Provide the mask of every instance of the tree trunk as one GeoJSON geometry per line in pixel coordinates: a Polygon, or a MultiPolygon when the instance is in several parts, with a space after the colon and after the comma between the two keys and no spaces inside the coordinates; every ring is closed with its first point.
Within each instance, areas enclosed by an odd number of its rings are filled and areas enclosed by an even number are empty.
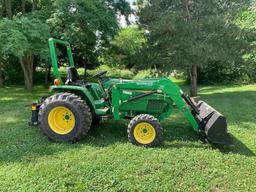
{"type": "Polygon", "coordinates": [[[12,14],[12,4],[11,0],[5,0],[6,13],[7,17],[11,19],[13,15],[12,14]]]}
{"type": "Polygon", "coordinates": [[[26,13],[25,0],[23,0],[21,1],[22,5],[22,13],[25,14],[26,13]]]}
{"type": "Polygon", "coordinates": [[[4,68],[3,64],[4,66],[3,62],[4,64],[3,57],[4,56],[0,55],[0,87],[3,87],[4,85],[4,78],[3,73],[4,69],[2,68],[4,68]]]}
{"type": "Polygon", "coordinates": [[[33,87],[33,63],[34,57],[31,53],[31,55],[26,55],[20,58],[20,62],[23,70],[24,75],[25,87],[28,91],[31,91],[33,87]]]}
{"type": "Polygon", "coordinates": [[[48,86],[48,84],[51,78],[51,65],[47,66],[46,65],[45,72],[45,86],[48,86]]]}
{"type": "Polygon", "coordinates": [[[83,62],[84,72],[84,78],[88,77],[87,76],[87,68],[88,60],[86,56],[83,62]]]}
{"type": "Polygon", "coordinates": [[[4,79],[2,74],[1,73],[0,71],[0,88],[4,87],[4,79]]]}
{"type": "Polygon", "coordinates": [[[88,77],[87,76],[87,69],[85,64],[84,66],[84,78],[88,77]]]}
{"type": "Polygon", "coordinates": [[[190,82],[190,96],[193,97],[197,96],[197,67],[196,65],[192,65],[190,69],[189,68],[190,82]]]}
{"type": "Polygon", "coordinates": [[[0,11],[0,20],[3,16],[4,18],[4,7],[3,9],[4,6],[4,1],[0,3],[3,5],[1,6],[0,11]],[[3,3],[3,4],[2,4],[2,3],[3,3]]]}
{"type": "Polygon", "coordinates": [[[125,16],[126,25],[129,26],[131,25],[131,23],[129,19],[129,18],[128,14],[127,16],[125,16]]]}
{"type": "Polygon", "coordinates": [[[37,10],[37,8],[38,0],[33,0],[32,5],[32,9],[33,11],[37,10]]]}
{"type": "Polygon", "coordinates": [[[48,69],[48,73],[47,76],[49,82],[51,79],[51,71],[52,65],[49,65],[48,69]]]}

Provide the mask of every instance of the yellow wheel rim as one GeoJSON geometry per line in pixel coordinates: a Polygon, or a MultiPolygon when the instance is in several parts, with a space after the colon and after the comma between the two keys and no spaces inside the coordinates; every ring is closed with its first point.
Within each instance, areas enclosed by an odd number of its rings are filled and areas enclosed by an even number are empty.
{"type": "Polygon", "coordinates": [[[154,140],[156,136],[156,132],[154,127],[149,123],[145,122],[140,122],[142,123],[139,123],[135,126],[134,131],[134,136],[137,142],[141,143],[142,144],[148,144],[154,141],[154,140]]]}
{"type": "Polygon", "coordinates": [[[51,110],[48,116],[48,122],[50,127],[52,131],[58,134],[63,135],[70,133],[74,128],[75,126],[75,118],[73,112],[67,108],[62,106],[58,106],[60,107],[56,107],[51,110]]]}

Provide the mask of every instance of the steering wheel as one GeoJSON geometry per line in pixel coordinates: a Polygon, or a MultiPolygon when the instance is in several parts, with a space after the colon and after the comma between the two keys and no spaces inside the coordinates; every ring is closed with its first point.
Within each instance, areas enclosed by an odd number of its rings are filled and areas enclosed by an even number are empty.
{"type": "Polygon", "coordinates": [[[94,77],[99,77],[97,78],[103,79],[108,71],[102,71],[98,72],[95,76],[94,74],[94,77]]]}

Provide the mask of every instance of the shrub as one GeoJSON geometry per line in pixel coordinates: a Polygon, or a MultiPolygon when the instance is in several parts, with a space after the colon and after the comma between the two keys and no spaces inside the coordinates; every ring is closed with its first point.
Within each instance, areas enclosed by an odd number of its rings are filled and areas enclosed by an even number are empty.
{"type": "Polygon", "coordinates": [[[229,64],[227,63],[225,64],[219,61],[212,61],[214,62],[210,62],[206,65],[202,66],[198,68],[198,83],[201,84],[210,84],[221,83],[230,82],[247,83],[253,81],[252,75],[250,74],[252,70],[248,70],[248,64],[238,64],[240,65],[234,64],[229,64]]]}
{"type": "Polygon", "coordinates": [[[17,85],[21,85],[24,84],[24,78],[22,69],[17,59],[13,57],[10,58],[4,62],[6,62],[4,68],[4,79],[5,79],[4,83],[8,85],[13,84],[17,85]]]}

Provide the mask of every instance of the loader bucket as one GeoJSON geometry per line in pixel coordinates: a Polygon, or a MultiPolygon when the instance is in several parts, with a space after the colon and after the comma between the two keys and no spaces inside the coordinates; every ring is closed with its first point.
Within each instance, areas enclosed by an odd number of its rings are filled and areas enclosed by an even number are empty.
{"type": "Polygon", "coordinates": [[[203,136],[207,137],[206,138],[210,143],[224,145],[232,145],[233,143],[232,139],[229,133],[228,134],[226,118],[220,113],[212,107],[207,104],[207,103],[203,101],[199,101],[199,102],[195,104],[198,111],[193,114],[199,125],[199,129],[203,136]]]}

